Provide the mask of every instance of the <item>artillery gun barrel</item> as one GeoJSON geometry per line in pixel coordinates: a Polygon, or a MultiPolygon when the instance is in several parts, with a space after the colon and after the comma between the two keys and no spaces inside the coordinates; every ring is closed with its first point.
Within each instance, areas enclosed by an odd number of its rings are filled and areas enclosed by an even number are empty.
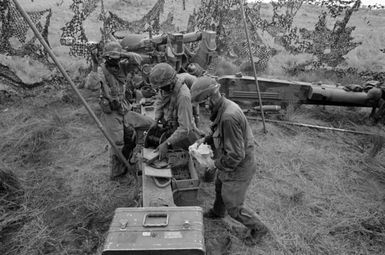
{"type": "Polygon", "coordinates": [[[366,107],[370,106],[367,102],[367,97],[365,92],[349,92],[344,90],[340,88],[327,87],[312,85],[308,95],[309,104],[323,104],[328,105],[351,106],[359,106],[366,107]]]}
{"type": "Polygon", "coordinates": [[[128,51],[140,51],[148,49],[152,47],[155,47],[159,45],[164,45],[168,43],[169,38],[173,40],[178,40],[182,39],[183,44],[184,43],[189,43],[198,41],[202,39],[202,32],[198,31],[199,32],[193,32],[184,34],[182,33],[178,33],[164,34],[152,37],[153,38],[145,38],[141,40],[140,41],[137,45],[124,48],[128,51]]]}

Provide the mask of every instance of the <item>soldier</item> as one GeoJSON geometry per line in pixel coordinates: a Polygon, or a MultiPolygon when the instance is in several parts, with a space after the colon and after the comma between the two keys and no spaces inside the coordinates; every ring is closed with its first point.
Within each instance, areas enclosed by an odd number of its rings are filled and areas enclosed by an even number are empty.
{"type": "Polygon", "coordinates": [[[150,83],[154,89],[159,89],[158,97],[155,103],[155,123],[162,123],[170,129],[172,134],[168,139],[158,146],[159,156],[160,159],[166,158],[167,150],[179,148],[185,150],[199,138],[201,133],[196,126],[194,122],[191,100],[190,91],[187,85],[190,78],[196,79],[192,76],[182,75],[177,75],[176,71],[167,63],[161,63],[154,66],[150,73],[150,83]]]}
{"type": "Polygon", "coordinates": [[[197,63],[190,63],[187,67],[187,71],[188,73],[197,77],[200,77],[206,75],[206,71],[197,63]]]}
{"type": "Polygon", "coordinates": [[[215,157],[214,166],[210,168],[217,168],[219,171],[215,183],[216,196],[213,208],[203,214],[205,217],[213,219],[218,218],[223,218],[226,211],[233,218],[245,225],[250,231],[245,241],[251,244],[258,242],[268,231],[267,227],[258,219],[256,213],[248,209],[243,206],[247,189],[256,171],[256,166],[254,142],[252,131],[244,114],[237,104],[225,98],[219,91],[220,86],[214,78],[206,77],[201,77],[192,85],[191,94],[193,103],[201,103],[205,102],[211,112],[212,130],[211,134],[197,141],[198,145],[202,143],[209,143],[215,150],[215,157]]]}
{"type": "MultiPolygon", "coordinates": [[[[134,53],[124,51],[118,42],[110,42],[105,45],[103,57],[105,61],[101,66],[100,80],[98,81],[101,92],[99,103],[102,109],[103,114],[101,119],[106,127],[107,131],[119,149],[121,149],[125,157],[130,161],[136,144],[136,134],[135,129],[142,128],[149,128],[154,122],[150,118],[131,111],[132,107],[126,96],[126,84],[132,80],[132,73],[133,67],[139,68],[141,61],[140,56],[134,53]]],[[[119,159],[112,147],[110,152],[111,158],[111,179],[114,180],[128,172],[125,166],[119,159]]]]}
{"type": "Polygon", "coordinates": [[[385,89],[379,88],[373,88],[368,91],[367,96],[367,103],[373,106],[370,116],[373,122],[373,124],[377,124],[379,121],[385,117],[385,89]],[[377,112],[376,108],[378,108],[377,112]]]}

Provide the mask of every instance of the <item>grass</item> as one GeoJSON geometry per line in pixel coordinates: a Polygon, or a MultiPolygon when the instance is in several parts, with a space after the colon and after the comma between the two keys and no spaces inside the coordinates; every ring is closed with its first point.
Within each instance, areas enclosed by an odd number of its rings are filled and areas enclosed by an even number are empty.
{"type": "MultiPolygon", "coordinates": [[[[7,106],[7,111],[0,110],[0,254],[12,255],[43,254],[100,254],[115,208],[136,206],[137,195],[135,189],[129,184],[119,184],[108,180],[108,152],[105,140],[85,110],[70,94],[69,101],[64,101],[55,89],[50,89],[33,98],[24,98],[7,106]]],[[[374,159],[368,154],[377,141],[365,136],[319,131],[298,127],[267,124],[268,133],[263,135],[261,123],[252,122],[257,146],[258,169],[249,190],[246,205],[256,211],[273,232],[259,246],[246,247],[232,227],[240,225],[227,217],[224,221],[205,221],[205,235],[208,250],[214,254],[226,253],[231,254],[382,254],[385,247],[385,232],[384,205],[385,191],[384,150],[380,150],[374,159]],[[224,241],[229,241],[230,245],[224,248],[224,241]]],[[[368,110],[335,107],[302,106],[298,109],[292,109],[286,117],[292,121],[381,133],[384,126],[370,127],[366,125],[368,110]]],[[[84,62],[67,56],[68,48],[59,45],[60,27],[71,18],[67,0],[58,9],[56,1],[35,0],[33,4],[26,0],[22,3],[38,9],[45,4],[54,9],[50,39],[54,50],[74,78],[81,77],[81,68],[85,66],[84,62]]],[[[368,68],[375,66],[367,54],[375,54],[369,49],[384,48],[381,32],[368,36],[370,30],[365,24],[363,17],[375,28],[381,29],[383,17],[363,9],[353,21],[357,26],[357,38],[370,38],[353,56],[351,64],[362,62],[368,68]]],[[[325,73],[298,74],[289,78],[282,68],[288,68],[307,60],[308,56],[289,56],[282,53],[271,62],[270,76],[310,81],[337,82],[329,74],[325,79],[325,73]]],[[[138,15],[145,12],[144,8],[150,8],[155,1],[126,1],[120,4],[116,1],[108,1],[107,7],[120,6],[127,8],[128,4],[133,4],[138,15]]],[[[214,197],[213,184],[202,183],[200,193],[203,208],[211,207],[214,197]]],[[[307,7],[299,12],[297,23],[309,26],[320,11],[307,7]]],[[[223,60],[218,73],[227,74],[239,69],[223,60]]],[[[93,94],[86,97],[97,114],[101,114],[93,94]]],[[[187,1],[187,12],[177,12],[180,18],[193,8],[196,1],[187,1]]],[[[181,6],[168,4],[165,11],[177,10],[181,6]]],[[[97,36],[97,30],[88,30],[89,37],[97,36]]],[[[32,64],[31,75],[41,69],[32,64]]],[[[360,82],[354,78],[342,82],[360,82]]],[[[123,7],[119,12],[126,13],[123,7]]],[[[96,21],[95,15],[89,18],[96,21]]],[[[267,9],[262,15],[268,15],[267,9]]]]}
{"type": "Polygon", "coordinates": [[[0,162],[8,167],[0,170],[2,187],[0,191],[0,197],[6,201],[6,205],[14,203],[3,186],[17,186],[15,180],[19,180],[23,192],[17,195],[17,207],[1,207],[2,215],[0,219],[0,226],[2,230],[0,254],[93,254],[101,247],[115,208],[125,206],[134,206],[136,193],[128,188],[129,184],[119,185],[108,180],[108,153],[105,147],[105,142],[99,132],[95,127],[83,108],[77,107],[61,102],[55,102],[55,98],[50,101],[43,97],[38,99],[34,98],[23,106],[16,106],[10,111],[2,112],[2,132],[0,148],[1,154],[0,162]],[[7,179],[3,178],[3,173],[7,173],[7,179]],[[50,103],[50,107],[46,107],[46,103],[50,103]],[[36,102],[46,102],[42,105],[36,102]]]}
{"type": "MultiPolygon", "coordinates": [[[[380,161],[384,156],[383,149],[374,159],[368,154],[374,145],[370,137],[290,126],[275,125],[267,123],[268,134],[262,134],[262,123],[252,122],[253,131],[258,145],[256,153],[258,164],[257,172],[248,193],[246,205],[256,211],[262,221],[268,225],[272,233],[263,243],[255,247],[249,247],[244,245],[232,228],[240,225],[227,217],[224,222],[205,222],[206,236],[210,246],[220,250],[220,241],[230,237],[232,245],[226,254],[382,254],[384,247],[384,234],[385,228],[383,215],[385,210],[383,203],[385,178],[384,164],[380,161]]],[[[343,107],[332,107],[302,106],[290,114],[290,121],[374,132],[383,132],[382,127],[368,127],[364,122],[367,112],[358,110],[352,111],[343,107]]],[[[203,201],[203,207],[208,208],[212,205],[214,198],[214,190],[213,185],[203,183],[200,195],[203,201]]]]}

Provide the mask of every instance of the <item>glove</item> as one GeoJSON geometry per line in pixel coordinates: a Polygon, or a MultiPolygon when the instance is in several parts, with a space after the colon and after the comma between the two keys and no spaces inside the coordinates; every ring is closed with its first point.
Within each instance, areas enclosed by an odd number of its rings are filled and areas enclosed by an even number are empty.
{"type": "Polygon", "coordinates": [[[157,150],[159,154],[159,160],[163,160],[167,155],[168,149],[168,145],[167,141],[165,142],[164,142],[158,146],[157,150]]]}

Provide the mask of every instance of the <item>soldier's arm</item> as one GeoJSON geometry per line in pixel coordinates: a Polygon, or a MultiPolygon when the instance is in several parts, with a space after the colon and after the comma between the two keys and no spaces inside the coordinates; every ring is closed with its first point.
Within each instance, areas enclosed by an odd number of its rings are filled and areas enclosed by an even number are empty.
{"type": "Polygon", "coordinates": [[[181,96],[178,100],[178,127],[172,135],[168,138],[168,142],[172,144],[176,141],[184,136],[185,136],[191,131],[192,131],[193,126],[193,122],[192,107],[190,98],[187,96],[181,96]]]}
{"type": "MultiPolygon", "coordinates": [[[[189,89],[191,89],[192,84],[197,80],[197,77],[188,73],[183,73],[179,74],[180,79],[186,84],[189,89]]],[[[199,105],[193,105],[192,107],[193,115],[196,120],[196,123],[200,122],[199,121],[199,105]]]]}
{"type": "Polygon", "coordinates": [[[155,115],[155,120],[156,122],[162,119],[164,115],[162,99],[160,92],[158,92],[156,96],[155,103],[154,101],[155,115]]]}
{"type": "Polygon", "coordinates": [[[120,67],[123,71],[126,76],[129,72],[132,65],[140,66],[142,63],[142,58],[139,54],[132,52],[122,52],[120,56],[121,60],[120,58],[119,65],[120,67]]]}
{"type": "Polygon", "coordinates": [[[183,73],[179,74],[179,75],[182,80],[187,86],[190,90],[192,85],[197,79],[198,78],[188,73],[183,73]]]}
{"type": "Polygon", "coordinates": [[[102,96],[106,97],[110,102],[114,101],[111,95],[111,91],[108,85],[104,74],[101,68],[98,71],[98,75],[100,79],[100,84],[101,92],[102,96]]]}
{"type": "Polygon", "coordinates": [[[222,136],[223,141],[224,151],[222,154],[222,156],[215,160],[215,165],[219,170],[224,171],[233,171],[240,163],[245,157],[245,153],[244,142],[242,131],[235,119],[225,119],[222,125],[223,133],[223,138],[222,136]]]}

